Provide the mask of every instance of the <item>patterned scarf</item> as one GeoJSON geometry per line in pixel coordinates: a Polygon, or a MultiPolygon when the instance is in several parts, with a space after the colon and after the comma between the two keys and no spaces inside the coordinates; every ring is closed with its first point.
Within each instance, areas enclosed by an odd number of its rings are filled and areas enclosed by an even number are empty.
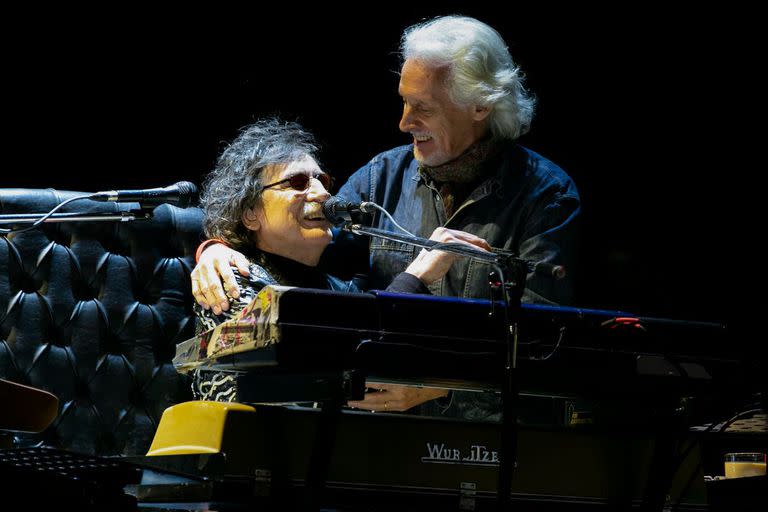
{"type": "Polygon", "coordinates": [[[442,199],[447,217],[450,218],[458,207],[462,204],[477,186],[495,171],[495,166],[487,165],[500,152],[501,146],[496,139],[486,138],[475,143],[457,158],[439,166],[431,167],[419,163],[419,173],[424,177],[433,180],[442,199]]]}

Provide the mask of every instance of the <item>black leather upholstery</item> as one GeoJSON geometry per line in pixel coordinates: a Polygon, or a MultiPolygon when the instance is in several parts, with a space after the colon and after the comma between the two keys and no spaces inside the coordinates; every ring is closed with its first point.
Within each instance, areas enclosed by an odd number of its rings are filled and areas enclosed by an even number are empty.
{"type": "MultiPolygon", "coordinates": [[[[193,336],[194,326],[189,276],[194,260],[194,252],[201,239],[202,212],[197,208],[180,209],[166,204],[156,208],[152,219],[129,222],[49,223],[28,232],[0,237],[0,377],[51,391],[60,399],[60,412],[54,423],[38,437],[44,444],[93,454],[142,454],[146,452],[164,408],[190,397],[186,380],[176,373],[171,363],[176,343],[193,336]]],[[[0,214],[45,212],[76,193],[51,190],[0,189],[0,214]]],[[[126,211],[139,205],[77,201],[60,211],[126,211]]]]}

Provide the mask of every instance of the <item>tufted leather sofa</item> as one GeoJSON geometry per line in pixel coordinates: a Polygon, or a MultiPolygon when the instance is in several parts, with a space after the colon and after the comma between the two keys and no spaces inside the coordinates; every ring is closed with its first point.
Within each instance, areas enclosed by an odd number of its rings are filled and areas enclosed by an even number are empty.
{"type": "MultiPolygon", "coordinates": [[[[176,343],[193,336],[194,324],[189,276],[194,260],[194,252],[201,239],[202,210],[195,208],[180,209],[166,204],[156,208],[152,219],[129,222],[47,223],[29,232],[0,236],[0,377],[47,390],[58,396],[60,409],[57,418],[44,432],[20,439],[27,444],[41,444],[88,453],[138,455],[146,452],[164,408],[190,398],[188,383],[171,365],[176,343]]],[[[0,214],[40,213],[79,193],[52,190],[0,189],[0,214]]],[[[127,211],[139,205],[78,201],[64,207],[61,211],[127,211]]]]}

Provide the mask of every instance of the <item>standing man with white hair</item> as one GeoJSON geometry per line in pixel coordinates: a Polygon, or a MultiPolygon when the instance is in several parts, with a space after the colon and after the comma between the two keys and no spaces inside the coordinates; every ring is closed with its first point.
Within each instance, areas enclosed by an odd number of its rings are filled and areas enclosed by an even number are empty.
{"type": "MultiPolygon", "coordinates": [[[[404,103],[399,129],[413,137],[413,143],[379,154],[349,178],[337,195],[351,201],[374,201],[392,213],[397,223],[418,236],[427,237],[439,225],[470,232],[487,240],[494,247],[518,253],[522,258],[571,267],[576,219],[581,203],[574,183],[564,171],[546,159],[514,142],[529,129],[535,104],[523,86],[521,73],[514,63],[501,36],[489,26],[473,18],[448,16],[410,27],[404,33],[400,49],[403,60],[398,91],[404,103]]],[[[430,286],[433,294],[488,298],[488,265],[466,260],[457,262],[446,277],[430,286]]],[[[371,239],[371,288],[382,289],[416,254],[413,249],[399,244],[371,239]]],[[[572,284],[568,276],[563,281],[532,273],[526,284],[523,301],[563,304],[571,301],[572,284]]],[[[373,225],[383,229],[396,229],[390,221],[377,214],[373,225]]]]}
{"type": "MultiPolygon", "coordinates": [[[[470,17],[446,16],[413,26],[405,30],[401,44],[402,66],[398,91],[404,102],[399,128],[413,137],[413,143],[381,153],[351,176],[338,195],[349,201],[373,201],[389,211],[400,225],[415,235],[427,238],[439,226],[465,231],[486,239],[491,246],[516,253],[524,259],[564,266],[571,271],[574,252],[576,222],[581,204],[573,180],[556,164],[514,142],[530,128],[535,103],[524,87],[521,74],[499,33],[486,24],[470,17]]],[[[406,410],[440,396],[442,412],[467,419],[497,419],[500,411],[495,400],[473,393],[460,400],[447,400],[441,391],[387,385],[386,389],[352,405],[379,411],[386,402],[391,410],[406,410]]],[[[343,238],[326,251],[325,260],[342,261],[362,252],[349,246],[367,244],[370,267],[368,288],[382,289],[415,258],[419,250],[397,242],[343,238]]],[[[234,280],[229,263],[240,258],[225,246],[217,246],[203,253],[196,271],[206,290],[195,295],[202,304],[218,308],[224,301],[219,274],[227,287],[234,280]]],[[[462,297],[487,298],[489,265],[460,259],[443,278],[428,286],[434,294],[462,297]]],[[[572,294],[571,272],[562,280],[535,274],[529,275],[522,301],[560,304],[569,302],[572,294]]],[[[372,220],[374,227],[395,230],[393,222],[377,213],[372,220]]]]}

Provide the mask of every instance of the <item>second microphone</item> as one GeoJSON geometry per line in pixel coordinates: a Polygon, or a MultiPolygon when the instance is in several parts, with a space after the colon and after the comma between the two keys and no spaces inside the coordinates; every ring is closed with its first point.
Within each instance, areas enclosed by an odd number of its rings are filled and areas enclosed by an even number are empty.
{"type": "Polygon", "coordinates": [[[336,196],[333,196],[322,204],[322,212],[326,219],[334,225],[340,225],[352,220],[350,213],[356,212],[368,213],[374,211],[373,203],[365,201],[361,202],[350,202],[336,196]]]}

